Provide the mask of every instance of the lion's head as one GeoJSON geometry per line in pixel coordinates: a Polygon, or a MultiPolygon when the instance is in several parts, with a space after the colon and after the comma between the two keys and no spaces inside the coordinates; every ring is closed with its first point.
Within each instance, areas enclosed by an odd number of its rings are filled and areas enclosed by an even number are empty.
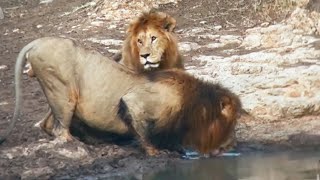
{"type": "Polygon", "coordinates": [[[194,119],[189,119],[189,121],[193,130],[189,132],[184,140],[185,145],[190,145],[194,147],[200,151],[200,152],[214,154],[216,150],[222,151],[230,149],[235,143],[235,126],[238,118],[240,114],[241,106],[240,100],[237,96],[227,89],[219,85],[202,82],[201,83],[198,96],[192,97],[197,99],[195,104],[191,107],[199,114],[188,114],[188,116],[193,116],[194,119]]]}
{"type": "Polygon", "coordinates": [[[174,29],[176,25],[176,20],[165,13],[151,11],[147,13],[144,13],[139,17],[133,21],[132,21],[127,30],[127,37],[124,43],[122,51],[122,63],[132,69],[139,72],[158,69],[179,68],[183,68],[183,64],[182,59],[179,53],[177,45],[177,41],[174,33],[174,29]]]}
{"type": "MultiPolygon", "coordinates": [[[[160,146],[172,146],[172,150],[180,147],[175,146],[181,144],[185,147],[190,147],[202,153],[207,153],[214,155],[229,149],[235,144],[235,126],[241,112],[242,106],[239,97],[226,88],[218,84],[214,84],[196,79],[191,75],[178,70],[170,70],[153,72],[148,74],[149,79],[154,82],[160,82],[175,87],[181,96],[181,100],[178,112],[175,112],[175,116],[169,118],[171,121],[164,126],[157,133],[157,130],[153,131],[155,135],[154,142],[160,146]]],[[[168,113],[163,113],[166,117],[161,119],[168,120],[167,115],[175,111],[168,108],[168,113]]]]}

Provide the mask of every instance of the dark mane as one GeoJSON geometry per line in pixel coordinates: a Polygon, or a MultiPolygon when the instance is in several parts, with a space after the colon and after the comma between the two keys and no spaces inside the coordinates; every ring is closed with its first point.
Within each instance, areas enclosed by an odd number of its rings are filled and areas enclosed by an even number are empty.
{"type": "Polygon", "coordinates": [[[165,129],[161,129],[154,134],[155,142],[161,142],[168,144],[182,144],[186,146],[190,146],[195,148],[202,152],[206,153],[214,148],[218,148],[221,143],[226,139],[233,129],[236,123],[237,115],[241,109],[241,103],[238,97],[230,91],[220,85],[202,81],[180,70],[175,69],[173,70],[169,70],[152,72],[147,75],[148,79],[153,82],[159,82],[169,84],[177,87],[183,96],[182,108],[170,122],[165,129]],[[227,107],[231,107],[231,111],[225,111],[229,114],[223,114],[222,111],[227,107]]]}

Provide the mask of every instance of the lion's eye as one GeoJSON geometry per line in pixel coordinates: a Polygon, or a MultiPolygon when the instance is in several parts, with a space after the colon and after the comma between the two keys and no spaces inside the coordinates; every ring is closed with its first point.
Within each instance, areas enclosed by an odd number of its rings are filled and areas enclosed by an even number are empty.
{"type": "Polygon", "coordinates": [[[158,38],[154,36],[153,36],[151,38],[152,42],[158,38]]]}
{"type": "Polygon", "coordinates": [[[142,44],[142,40],[140,39],[138,39],[138,43],[142,44]]]}

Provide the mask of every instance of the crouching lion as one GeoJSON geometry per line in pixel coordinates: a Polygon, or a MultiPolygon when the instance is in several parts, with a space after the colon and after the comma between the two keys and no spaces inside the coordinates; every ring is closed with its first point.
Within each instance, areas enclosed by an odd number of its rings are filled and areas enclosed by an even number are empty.
{"type": "Polygon", "coordinates": [[[176,20],[170,16],[164,13],[160,12],[150,11],[151,12],[146,12],[131,22],[127,30],[127,36],[124,42],[121,53],[115,55],[114,59],[122,64],[135,71],[140,73],[148,71],[164,69],[177,68],[182,69],[184,68],[182,56],[180,54],[178,48],[177,39],[174,32],[174,29],[176,25],[176,20]]]}
{"type": "Polygon", "coordinates": [[[15,70],[15,84],[16,100],[14,116],[6,134],[2,141],[9,135],[20,113],[21,97],[21,82],[22,68],[27,59],[32,71],[31,75],[37,78],[43,90],[51,109],[41,123],[42,129],[47,133],[66,140],[72,140],[73,138],[69,131],[71,120],[74,115],[87,125],[106,132],[134,135],[140,142],[145,151],[150,155],[157,155],[157,149],[150,141],[149,137],[167,137],[160,140],[193,148],[201,152],[207,153],[219,147],[227,139],[234,128],[241,105],[239,98],[227,89],[215,84],[201,81],[186,73],[181,70],[175,69],[163,71],[157,71],[144,76],[138,74],[94,51],[89,51],[75,45],[73,41],[69,39],[45,37],[34,41],[25,46],[18,55],[15,70]]]}

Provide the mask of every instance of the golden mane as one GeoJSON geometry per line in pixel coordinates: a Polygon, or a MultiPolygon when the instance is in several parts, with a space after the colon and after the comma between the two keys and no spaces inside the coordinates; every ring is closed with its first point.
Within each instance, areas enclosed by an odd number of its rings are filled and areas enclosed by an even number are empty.
{"type": "Polygon", "coordinates": [[[118,54],[113,58],[136,72],[143,72],[153,70],[176,68],[184,69],[184,66],[182,57],[180,54],[178,49],[177,40],[174,31],[176,24],[176,20],[168,15],[164,13],[160,12],[151,11],[149,12],[145,12],[140,16],[131,22],[127,30],[127,36],[124,42],[122,49],[121,55],[118,54]],[[149,43],[153,37],[158,39],[153,44],[149,43]],[[145,55],[150,55],[148,59],[144,60],[145,55]],[[141,44],[140,46],[139,41],[141,44]]]}

